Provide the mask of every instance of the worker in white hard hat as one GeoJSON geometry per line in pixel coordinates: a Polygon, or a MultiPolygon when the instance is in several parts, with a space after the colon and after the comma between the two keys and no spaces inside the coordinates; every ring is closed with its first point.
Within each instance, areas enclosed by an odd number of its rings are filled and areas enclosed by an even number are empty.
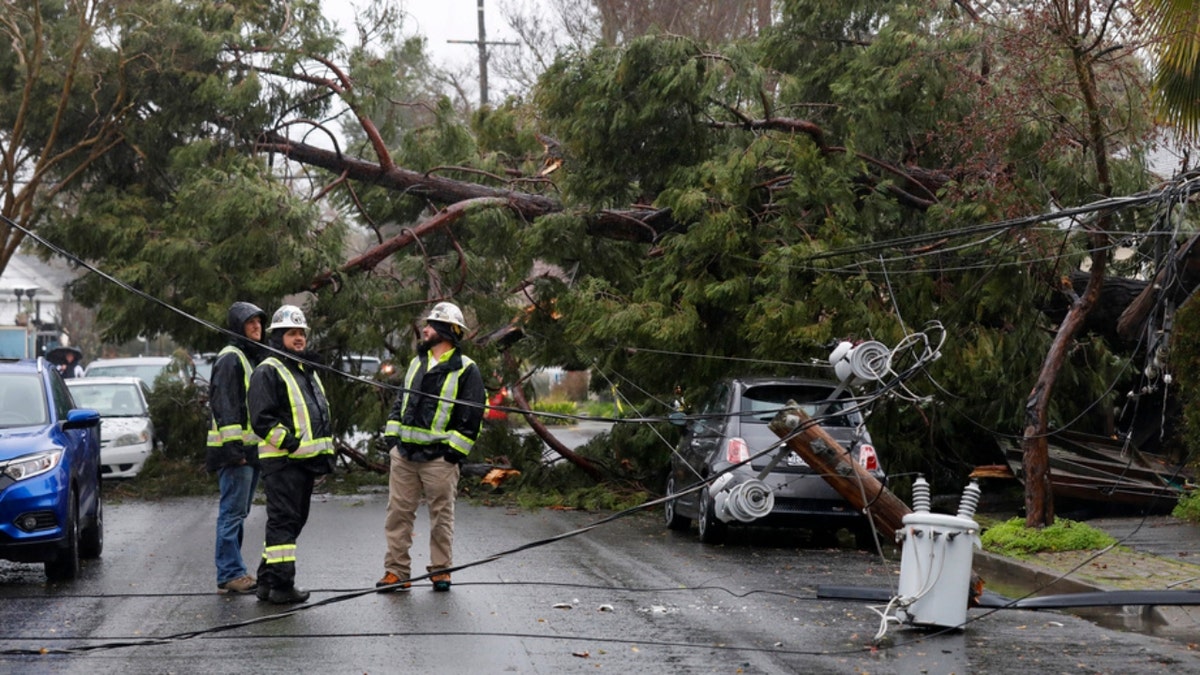
{"type": "Polygon", "coordinates": [[[318,362],[318,355],[307,350],[308,324],[301,308],[284,304],[271,318],[269,345],[282,354],[268,356],[254,369],[249,388],[250,413],[253,430],[260,438],[259,457],[266,500],[267,520],[263,555],[257,574],[257,598],[277,604],[306,602],[310,593],[295,588],[297,540],[307,520],[315,477],[332,472],[334,454],[329,407],[321,380],[309,362],[318,362]]]}
{"type": "Polygon", "coordinates": [[[449,591],[454,523],[454,507],[459,477],[459,463],[468,456],[480,432],[484,409],[485,393],[482,375],[477,365],[458,348],[467,328],[460,308],[449,302],[438,302],[425,318],[417,354],[409,365],[401,391],[390,412],[384,432],[390,455],[389,499],[384,528],[387,545],[384,575],[375,585],[383,593],[410,589],[413,523],[423,493],[428,503],[430,522],[430,557],[427,571],[435,591],[449,591]]]}

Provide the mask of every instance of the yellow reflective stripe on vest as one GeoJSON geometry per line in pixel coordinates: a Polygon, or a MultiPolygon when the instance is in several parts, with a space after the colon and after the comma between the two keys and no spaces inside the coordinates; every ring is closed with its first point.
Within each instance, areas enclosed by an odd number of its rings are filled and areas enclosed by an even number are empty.
{"type": "MultiPolygon", "coordinates": [[[[250,424],[249,400],[246,396],[246,422],[244,428],[233,424],[217,429],[215,418],[212,419],[211,424],[207,437],[207,446],[220,446],[227,442],[234,441],[240,442],[244,445],[255,445],[260,441],[259,437],[255,434],[250,424]]],[[[249,392],[250,376],[253,369],[248,359],[242,351],[232,345],[228,345],[218,353],[218,359],[228,353],[234,353],[242,366],[244,379],[242,391],[249,392]]]]}
{"type": "MultiPolygon", "coordinates": [[[[443,383],[432,422],[428,428],[405,425],[389,420],[387,429],[391,430],[394,425],[402,442],[423,445],[444,443],[463,455],[469,454],[475,442],[459,432],[447,430],[454,404],[453,400],[457,398],[461,374],[474,363],[468,356],[459,355],[463,365],[460,369],[449,373],[443,383]]],[[[402,414],[407,406],[408,392],[411,391],[416,371],[416,359],[410,367],[406,380],[405,404],[402,408],[402,414]]]]}
{"type": "Polygon", "coordinates": [[[282,545],[264,547],[264,551],[262,556],[266,564],[276,564],[288,562],[295,562],[296,544],[284,544],[282,545]]]}
{"type": "MultiPolygon", "coordinates": [[[[399,409],[402,416],[407,409],[413,384],[416,374],[420,368],[420,359],[413,358],[410,362],[404,381],[405,382],[401,405],[399,409]]],[[[401,422],[389,419],[385,426],[385,436],[401,436],[401,422]]]]}
{"type": "MultiPolygon", "coordinates": [[[[280,447],[289,430],[282,425],[277,425],[270,431],[259,449],[259,458],[289,457],[293,459],[305,459],[324,454],[333,454],[333,443],[330,437],[313,438],[311,418],[300,386],[288,368],[275,357],[270,357],[261,362],[276,369],[284,383],[288,394],[290,410],[294,427],[293,434],[300,438],[300,446],[293,452],[289,453],[280,447]]],[[[320,379],[314,371],[312,376],[323,397],[324,389],[320,379]]]]}

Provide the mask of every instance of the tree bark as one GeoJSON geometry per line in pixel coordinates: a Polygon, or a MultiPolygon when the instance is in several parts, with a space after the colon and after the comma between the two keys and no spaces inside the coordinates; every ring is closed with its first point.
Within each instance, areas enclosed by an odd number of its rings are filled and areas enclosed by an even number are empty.
{"type": "MultiPolygon", "coordinates": [[[[1110,231],[1111,215],[1104,214],[1088,226],[1092,265],[1088,282],[1082,295],[1076,296],[1072,287],[1064,288],[1075,298],[1044,359],[1039,376],[1027,400],[1022,444],[1025,487],[1026,528],[1040,528],[1052,525],[1055,519],[1047,440],[1049,431],[1048,410],[1055,383],[1066,357],[1067,351],[1097,300],[1103,287],[1109,241],[1105,232],[1110,231]]],[[[1062,35],[1070,50],[1078,86],[1084,102],[1088,145],[1091,151],[1100,192],[1109,197],[1112,191],[1105,137],[1100,109],[1098,88],[1092,68],[1093,58],[1086,47],[1078,37],[1089,26],[1079,24],[1079,14],[1072,12],[1069,1],[1056,6],[1061,24],[1056,32],[1062,35]]]]}
{"type": "MultiPolygon", "coordinates": [[[[453,205],[470,200],[499,199],[519,217],[528,220],[565,210],[562,203],[546,196],[504,188],[500,188],[418,172],[396,166],[385,168],[379,164],[330,150],[292,141],[277,133],[265,133],[256,146],[258,152],[278,152],[299,163],[325,169],[337,175],[379,186],[399,193],[424,197],[434,204],[453,205]]],[[[586,217],[588,233],[598,236],[647,243],[655,241],[665,233],[679,228],[668,210],[648,207],[632,207],[625,209],[599,211],[586,217]]],[[[375,255],[370,250],[363,258],[375,255]]]]}
{"type": "Polygon", "coordinates": [[[1123,339],[1130,342],[1136,342],[1148,316],[1154,307],[1158,306],[1160,294],[1166,293],[1176,304],[1180,304],[1195,291],[1200,278],[1200,234],[1195,234],[1179,248],[1171,260],[1161,266],[1152,283],[1145,285],[1141,292],[1125,309],[1120,315],[1116,324],[1116,333],[1123,339]]]}
{"type": "Polygon", "coordinates": [[[410,245],[423,235],[440,228],[448,226],[473,209],[506,206],[507,200],[497,197],[479,197],[459,202],[445,209],[432,218],[412,228],[406,228],[399,234],[372,248],[363,254],[346,262],[336,273],[329,271],[322,273],[310,283],[309,290],[314,292],[333,282],[337,273],[351,273],[371,270],[393,253],[410,245]]]}

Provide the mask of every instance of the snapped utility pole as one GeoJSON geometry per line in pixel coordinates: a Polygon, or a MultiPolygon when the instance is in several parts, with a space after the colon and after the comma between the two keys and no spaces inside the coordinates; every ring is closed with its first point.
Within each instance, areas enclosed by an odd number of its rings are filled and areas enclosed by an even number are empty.
{"type": "Polygon", "coordinates": [[[488,62],[489,58],[488,47],[492,45],[503,46],[519,46],[518,42],[504,41],[487,41],[486,36],[484,12],[484,0],[477,0],[478,36],[477,40],[448,40],[447,43],[460,44],[474,44],[478,46],[479,58],[480,106],[485,106],[489,104],[488,85],[488,62]]]}

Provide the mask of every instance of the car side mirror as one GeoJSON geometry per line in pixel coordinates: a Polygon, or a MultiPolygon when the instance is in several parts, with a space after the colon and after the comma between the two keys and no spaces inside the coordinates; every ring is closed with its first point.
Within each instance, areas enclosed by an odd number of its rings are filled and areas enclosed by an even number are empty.
{"type": "Polygon", "coordinates": [[[100,416],[99,412],[93,409],[73,409],[68,412],[67,418],[62,425],[64,430],[87,428],[100,425],[100,416]]]}
{"type": "Polygon", "coordinates": [[[667,417],[669,423],[675,426],[686,427],[688,422],[687,417],[683,412],[675,411],[670,413],[667,417]]]}

